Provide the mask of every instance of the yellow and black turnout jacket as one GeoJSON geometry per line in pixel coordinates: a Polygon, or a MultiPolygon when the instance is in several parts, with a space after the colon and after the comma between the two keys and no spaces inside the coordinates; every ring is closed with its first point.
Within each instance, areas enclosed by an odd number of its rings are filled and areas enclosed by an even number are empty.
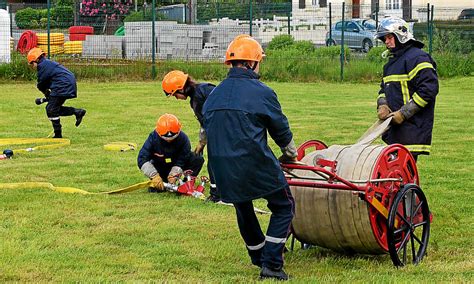
{"type": "Polygon", "coordinates": [[[392,126],[381,138],[388,144],[399,143],[405,145],[413,154],[429,154],[431,149],[432,132],[434,119],[435,100],[439,89],[435,62],[430,55],[425,52],[420,48],[424,45],[418,42],[413,43],[409,42],[408,45],[397,51],[393,52],[389,60],[385,65],[383,71],[383,78],[378,99],[385,97],[386,102],[392,111],[397,111],[412,99],[420,109],[420,110],[401,124],[392,126]]]}

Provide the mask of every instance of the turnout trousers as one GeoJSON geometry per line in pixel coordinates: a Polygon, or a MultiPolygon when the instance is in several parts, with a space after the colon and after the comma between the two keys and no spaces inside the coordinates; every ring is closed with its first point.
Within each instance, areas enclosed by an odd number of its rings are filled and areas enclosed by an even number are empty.
{"type": "Polygon", "coordinates": [[[61,130],[62,127],[60,121],[60,116],[71,116],[76,113],[76,109],[73,107],[67,107],[63,106],[67,98],[63,97],[49,97],[48,102],[46,106],[46,113],[49,119],[52,123],[53,128],[55,135],[55,137],[60,138],[62,137],[61,130]]]}
{"type": "Polygon", "coordinates": [[[291,222],[294,215],[295,205],[288,185],[283,189],[263,197],[268,202],[267,206],[272,213],[266,235],[263,234],[258,220],[255,213],[252,201],[238,203],[234,203],[237,215],[237,219],[240,232],[246,244],[249,255],[253,264],[259,266],[263,266],[275,269],[279,269],[283,267],[283,252],[288,235],[289,235],[291,222]]]}

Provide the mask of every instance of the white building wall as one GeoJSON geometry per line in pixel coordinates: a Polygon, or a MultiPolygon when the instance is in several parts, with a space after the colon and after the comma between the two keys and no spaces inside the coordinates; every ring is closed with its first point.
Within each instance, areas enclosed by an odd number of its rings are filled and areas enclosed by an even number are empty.
{"type": "Polygon", "coordinates": [[[9,14],[6,10],[0,9],[0,63],[10,63],[11,59],[10,41],[10,18],[9,14]]]}

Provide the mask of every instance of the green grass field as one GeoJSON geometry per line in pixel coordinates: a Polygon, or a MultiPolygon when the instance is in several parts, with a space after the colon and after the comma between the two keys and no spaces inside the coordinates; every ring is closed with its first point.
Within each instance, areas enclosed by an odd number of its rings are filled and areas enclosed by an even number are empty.
{"type": "MultiPolygon", "coordinates": [[[[143,190],[121,195],[92,195],[66,194],[40,189],[0,190],[0,282],[143,282],[147,281],[194,282],[252,282],[258,279],[258,269],[251,265],[238,230],[233,209],[167,193],[151,194],[143,190]]],[[[434,216],[427,256],[420,265],[396,269],[388,256],[347,256],[319,248],[301,250],[297,244],[295,251],[286,254],[286,270],[295,282],[458,282],[474,282],[474,211],[473,206],[474,152],[474,77],[442,80],[437,102],[432,156],[421,156],[418,165],[422,186],[434,216]]],[[[78,99],[67,101],[68,105],[87,108],[88,112],[81,127],[75,129],[73,117],[63,118],[63,135],[71,140],[71,146],[17,155],[14,159],[0,161],[0,183],[33,181],[50,182],[57,186],[69,186],[95,192],[117,189],[146,180],[136,165],[137,152],[109,152],[103,150],[103,144],[115,141],[127,141],[142,144],[154,126],[156,119],[165,112],[177,114],[183,123],[183,130],[190,136],[193,146],[197,141],[198,125],[187,102],[164,98],[158,82],[96,83],[80,82],[78,99]]],[[[353,144],[376,119],[375,104],[378,84],[290,83],[268,83],[277,92],[284,111],[288,117],[297,145],[309,139],[319,139],[329,144],[353,144]]],[[[33,99],[40,94],[32,83],[0,84],[0,138],[43,138],[51,132],[51,126],[45,115],[44,106],[36,106],[33,99]]],[[[269,217],[259,215],[262,225],[266,227],[269,217]]],[[[264,201],[256,201],[259,207],[266,209],[264,201]]],[[[277,146],[271,145],[278,156],[277,146]]]]}

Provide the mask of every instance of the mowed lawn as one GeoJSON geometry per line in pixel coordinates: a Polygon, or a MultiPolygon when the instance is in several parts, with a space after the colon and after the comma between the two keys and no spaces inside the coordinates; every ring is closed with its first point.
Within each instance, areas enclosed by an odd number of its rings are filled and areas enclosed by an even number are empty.
{"type": "MultiPolygon", "coordinates": [[[[142,190],[120,195],[91,195],[67,194],[41,189],[0,190],[0,282],[141,282],[150,281],[191,282],[252,282],[257,280],[259,270],[251,265],[237,227],[234,209],[168,193],[152,194],[142,190]]],[[[473,206],[474,174],[474,77],[442,80],[437,102],[432,155],[421,157],[418,163],[422,188],[427,197],[434,216],[427,256],[420,265],[394,268],[389,256],[344,255],[320,248],[301,250],[298,244],[295,250],[286,254],[286,269],[293,281],[303,283],[326,282],[452,282],[474,282],[474,211],[473,206]]],[[[194,148],[197,141],[198,124],[189,106],[189,102],[165,98],[158,82],[129,82],[101,83],[79,82],[79,98],[68,101],[67,105],[86,108],[88,112],[80,128],[74,127],[74,117],[63,118],[63,135],[71,140],[70,146],[18,155],[11,160],[0,160],[0,183],[15,182],[50,182],[57,186],[70,186],[93,192],[101,192],[124,187],[147,180],[136,166],[137,152],[110,152],[103,150],[104,143],[124,141],[142,144],[154,127],[156,119],[165,112],[176,114],[182,121],[183,129],[190,137],[194,148]]],[[[378,83],[357,84],[315,83],[268,83],[277,92],[283,109],[289,120],[297,145],[309,139],[319,139],[329,144],[353,144],[376,119],[375,105],[378,83]]],[[[32,83],[0,84],[0,138],[44,138],[51,132],[51,126],[45,115],[44,106],[36,106],[33,99],[40,94],[32,83]]],[[[259,215],[262,225],[266,227],[270,216],[259,215]]],[[[261,208],[266,209],[264,201],[255,203],[261,208]]],[[[276,155],[280,154],[278,148],[272,143],[276,155]]]]}

